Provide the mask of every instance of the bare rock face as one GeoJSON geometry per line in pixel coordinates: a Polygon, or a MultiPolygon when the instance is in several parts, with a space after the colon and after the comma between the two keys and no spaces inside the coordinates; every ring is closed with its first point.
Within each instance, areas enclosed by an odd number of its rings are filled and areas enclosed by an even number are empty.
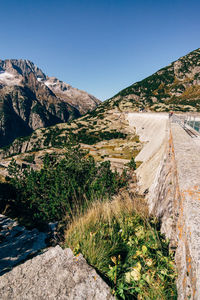
{"type": "Polygon", "coordinates": [[[84,91],[74,88],[68,84],[62,81],[61,81],[54,77],[48,77],[44,80],[40,80],[50,89],[51,89],[56,96],[64,101],[67,99],[67,102],[74,107],[82,114],[84,114],[96,108],[96,107],[100,102],[98,99],[84,91]]]}
{"type": "Polygon", "coordinates": [[[58,123],[67,122],[80,116],[85,113],[94,109],[100,102],[98,99],[84,91],[81,91],[53,77],[46,76],[38,67],[28,60],[18,60],[12,59],[10,60],[0,60],[0,147],[4,146],[12,142],[15,138],[28,135],[38,128],[54,125],[58,123]]]}
{"type": "Polygon", "coordinates": [[[95,270],[88,266],[82,255],[75,257],[70,249],[62,250],[58,245],[54,248],[51,248],[46,252],[28,261],[21,265],[16,267],[10,272],[2,276],[0,282],[0,299],[5,300],[13,299],[18,300],[46,299],[53,300],[57,299],[62,300],[77,300],[81,299],[94,300],[107,300],[114,299],[110,292],[110,289],[107,285],[97,274],[95,270]]]}

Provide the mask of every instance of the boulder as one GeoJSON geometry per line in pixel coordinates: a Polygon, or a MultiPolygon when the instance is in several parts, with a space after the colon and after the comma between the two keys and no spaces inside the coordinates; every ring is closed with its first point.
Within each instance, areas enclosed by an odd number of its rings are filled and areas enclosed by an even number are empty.
{"type": "Polygon", "coordinates": [[[93,268],[88,265],[82,255],[74,256],[70,249],[63,250],[59,245],[48,249],[47,251],[42,254],[35,257],[16,267],[11,271],[2,276],[0,282],[0,300],[16,299],[14,300],[45,299],[76,300],[82,299],[93,300],[107,300],[114,299],[110,291],[110,289],[93,268]]]}

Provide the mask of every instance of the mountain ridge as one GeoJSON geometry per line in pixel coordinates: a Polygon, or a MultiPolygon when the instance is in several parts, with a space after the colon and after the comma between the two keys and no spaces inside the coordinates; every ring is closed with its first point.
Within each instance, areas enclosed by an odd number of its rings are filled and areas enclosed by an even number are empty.
{"type": "MultiPolygon", "coordinates": [[[[56,126],[35,131],[31,136],[24,139],[16,139],[11,146],[0,151],[0,157],[6,157],[15,154],[24,153],[27,151],[34,151],[55,147],[63,147],[71,135],[76,141],[86,145],[93,145],[106,139],[107,141],[122,137],[126,141],[127,128],[124,121],[120,121],[120,116],[125,120],[125,113],[144,110],[149,111],[164,111],[195,112],[200,111],[200,49],[196,49],[183,57],[163,68],[141,81],[135,83],[129,87],[121,91],[116,95],[96,107],[96,109],[80,118],[67,124],[60,124],[56,126]]],[[[101,153],[98,157],[105,155],[101,153]]]]}
{"type": "Polygon", "coordinates": [[[58,123],[67,122],[78,117],[95,108],[100,102],[97,98],[85,92],[72,87],[68,84],[61,81],[54,77],[49,77],[42,72],[35,64],[28,60],[21,60],[9,59],[7,60],[0,60],[0,115],[1,119],[0,124],[0,147],[4,146],[10,143],[16,138],[20,136],[26,136],[38,128],[54,125],[58,123]]]}
{"type": "Polygon", "coordinates": [[[167,111],[171,110],[180,111],[200,111],[200,48],[199,48],[185,55],[142,80],[134,83],[126,88],[123,89],[118,93],[106,101],[114,105],[120,105],[121,110],[129,109],[138,110],[143,109],[157,111],[167,111]]]}

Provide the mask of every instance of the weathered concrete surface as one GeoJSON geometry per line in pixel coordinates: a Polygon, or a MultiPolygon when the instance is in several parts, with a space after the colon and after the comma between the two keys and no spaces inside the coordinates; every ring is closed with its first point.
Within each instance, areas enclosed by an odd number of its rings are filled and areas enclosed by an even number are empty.
{"type": "Polygon", "coordinates": [[[180,200],[180,194],[178,180],[177,170],[174,151],[173,141],[171,132],[170,131],[167,150],[163,160],[162,160],[159,168],[154,182],[150,189],[151,191],[151,198],[147,195],[151,209],[151,213],[157,216],[161,221],[161,231],[166,237],[170,239],[170,248],[176,248],[177,244],[176,226],[178,213],[178,204],[180,200]]]}
{"type": "Polygon", "coordinates": [[[55,248],[51,248],[46,252],[16,267],[11,271],[2,276],[0,282],[0,300],[7,300],[13,299],[18,300],[39,300],[37,299],[46,300],[53,300],[57,299],[62,300],[110,300],[115,298],[110,294],[110,289],[104,281],[100,277],[95,270],[88,266],[82,255],[75,257],[70,249],[62,250],[58,245],[55,248]]]}
{"type": "MultiPolygon", "coordinates": [[[[142,193],[146,190],[148,190],[152,187],[153,183],[157,181],[156,177],[158,176],[168,145],[169,126],[168,113],[129,113],[127,116],[130,126],[131,126],[136,128],[136,133],[139,135],[140,141],[144,143],[144,145],[142,149],[135,159],[137,161],[141,161],[143,162],[136,172],[137,174],[140,193],[142,193]]],[[[150,210],[152,210],[152,205],[150,200],[149,203],[150,210]]],[[[151,198],[149,194],[149,199],[153,198],[153,194],[151,198]]]]}
{"type": "Polygon", "coordinates": [[[178,295],[179,300],[189,299],[200,300],[200,230],[199,226],[200,222],[200,147],[199,138],[192,138],[177,124],[172,123],[168,142],[168,146],[166,154],[161,164],[161,168],[158,168],[158,172],[154,182],[150,188],[151,194],[147,195],[148,201],[150,205],[151,212],[161,219],[161,230],[170,240],[170,244],[172,248],[176,249],[176,263],[178,271],[178,279],[177,283],[178,295]]]}
{"type": "Polygon", "coordinates": [[[140,139],[144,144],[143,148],[136,158],[136,161],[142,161],[141,166],[136,170],[138,182],[140,189],[140,194],[147,190],[146,198],[148,201],[149,212],[155,215],[161,219],[162,223],[161,231],[171,240],[171,246],[175,244],[176,237],[176,233],[174,226],[176,212],[174,206],[174,197],[176,193],[177,181],[175,162],[175,159],[172,147],[172,136],[170,135],[168,114],[164,113],[130,113],[127,118],[129,121],[130,126],[134,126],[140,139]]]}
{"type": "Polygon", "coordinates": [[[200,220],[200,149],[199,140],[191,137],[177,124],[172,123],[171,126],[174,148],[175,158],[177,166],[177,172],[180,195],[180,200],[178,204],[177,238],[178,242],[178,246],[176,256],[177,265],[179,272],[178,285],[179,299],[200,299],[200,220]]]}
{"type": "Polygon", "coordinates": [[[13,268],[16,265],[23,261],[29,257],[34,255],[42,249],[46,247],[45,239],[47,238],[47,234],[40,232],[36,229],[30,230],[25,229],[24,227],[20,226],[14,221],[0,214],[0,275],[1,275],[13,268]]]}

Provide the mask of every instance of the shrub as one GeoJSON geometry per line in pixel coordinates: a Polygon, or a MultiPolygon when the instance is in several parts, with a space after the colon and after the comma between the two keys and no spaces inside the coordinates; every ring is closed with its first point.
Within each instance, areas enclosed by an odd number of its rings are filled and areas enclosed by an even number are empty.
{"type": "Polygon", "coordinates": [[[92,145],[99,142],[103,140],[120,139],[125,139],[127,136],[127,134],[113,130],[111,131],[93,131],[89,132],[86,128],[83,128],[83,129],[79,131],[75,134],[72,134],[72,137],[78,142],[90,145],[92,145]]]}
{"type": "Polygon", "coordinates": [[[33,154],[34,155],[29,155],[25,156],[23,160],[29,163],[35,163],[34,159],[35,161],[35,155],[33,154]]]}
{"type": "Polygon", "coordinates": [[[136,163],[134,157],[132,157],[129,163],[127,163],[128,168],[132,170],[136,170],[136,163]]]}
{"type": "Polygon", "coordinates": [[[0,182],[0,213],[4,213],[3,212],[8,206],[12,200],[16,195],[16,191],[14,187],[9,184],[4,182],[0,182]]]}
{"type": "Polygon", "coordinates": [[[41,170],[37,171],[30,168],[23,169],[13,159],[8,168],[9,174],[11,177],[10,182],[17,190],[16,208],[19,213],[28,215],[33,222],[38,223],[45,223],[51,221],[60,221],[67,217],[70,218],[77,209],[84,210],[88,203],[96,199],[101,199],[112,195],[117,192],[120,188],[126,184],[126,173],[120,175],[116,172],[112,172],[109,161],[103,162],[97,165],[92,157],[90,156],[78,146],[72,147],[69,146],[66,150],[63,159],[54,154],[50,155],[46,154],[43,161],[43,166],[41,170]]]}

